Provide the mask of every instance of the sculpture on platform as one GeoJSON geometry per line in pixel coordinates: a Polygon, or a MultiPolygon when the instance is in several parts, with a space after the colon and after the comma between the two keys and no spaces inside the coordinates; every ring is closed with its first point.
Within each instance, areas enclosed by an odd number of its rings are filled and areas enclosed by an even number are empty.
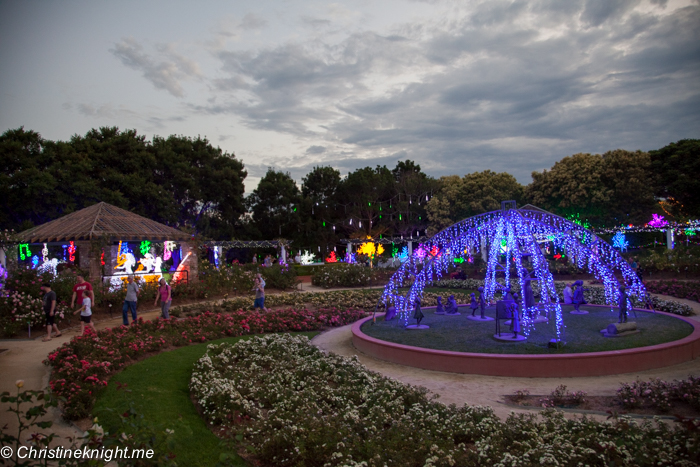
{"type": "Polygon", "coordinates": [[[573,302],[573,292],[571,288],[571,284],[567,283],[564,289],[563,290],[564,304],[572,304],[573,302]]]}
{"type": "Polygon", "coordinates": [[[420,326],[421,321],[424,317],[424,314],[422,313],[421,306],[421,301],[420,297],[416,297],[415,302],[414,301],[415,306],[413,318],[417,320],[417,326],[420,326]]]}
{"type": "Polygon", "coordinates": [[[573,302],[576,313],[580,313],[579,306],[582,304],[586,304],[584,297],[583,283],[580,279],[573,284],[575,288],[573,294],[573,302]]]}
{"type": "Polygon", "coordinates": [[[450,295],[448,299],[448,303],[446,308],[445,309],[445,313],[448,315],[457,315],[461,314],[458,311],[458,306],[454,297],[454,295],[450,295]]]}
{"type": "Polygon", "coordinates": [[[520,314],[518,304],[518,293],[514,293],[512,299],[512,304],[509,303],[509,307],[511,307],[512,311],[511,329],[514,333],[513,337],[517,338],[519,332],[521,332],[520,318],[520,314]]]}
{"type": "Polygon", "coordinates": [[[483,287],[478,287],[479,295],[478,301],[482,320],[485,316],[485,312],[486,302],[485,298],[484,289],[483,287]]]}
{"type": "Polygon", "coordinates": [[[435,314],[439,315],[443,315],[445,314],[445,310],[444,307],[442,303],[442,297],[438,296],[437,299],[437,304],[435,314]]]}
{"type": "Polygon", "coordinates": [[[618,301],[619,307],[619,323],[627,323],[628,305],[628,296],[626,290],[624,286],[620,286],[619,291],[618,301]]]}
{"type": "Polygon", "coordinates": [[[472,315],[470,316],[475,316],[475,312],[478,307],[475,295],[475,293],[471,293],[470,296],[471,300],[470,301],[470,307],[472,310],[472,315]]]}

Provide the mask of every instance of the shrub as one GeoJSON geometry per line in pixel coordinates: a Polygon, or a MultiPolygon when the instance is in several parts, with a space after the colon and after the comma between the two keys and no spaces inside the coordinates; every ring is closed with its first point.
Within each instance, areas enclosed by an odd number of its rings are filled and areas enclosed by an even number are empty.
{"type": "Polygon", "coordinates": [[[361,287],[370,286],[376,274],[374,269],[354,264],[341,264],[329,264],[315,270],[312,277],[312,284],[326,288],[335,287],[361,287]]]}
{"type": "Polygon", "coordinates": [[[208,311],[197,316],[178,320],[164,320],[144,321],[140,319],[132,325],[97,331],[97,336],[91,335],[76,337],[50,354],[44,363],[53,367],[49,384],[53,393],[65,398],[64,417],[73,420],[89,416],[96,397],[107,384],[108,377],[125,366],[152,352],[160,351],[173,346],[181,346],[225,337],[268,332],[313,331],[328,327],[348,324],[364,316],[364,312],[356,309],[323,308],[313,311],[305,309],[290,309],[276,310],[265,314],[240,310],[224,313],[225,309],[217,307],[215,312],[208,311]]]}
{"type": "Polygon", "coordinates": [[[228,344],[210,345],[207,353],[196,365],[189,385],[207,420],[223,427],[222,431],[254,455],[259,464],[282,466],[311,465],[338,466],[446,466],[623,465],[634,466],[669,465],[691,465],[699,460],[697,436],[685,428],[647,421],[637,424],[627,417],[604,422],[586,418],[566,419],[561,411],[547,410],[538,414],[513,414],[504,421],[499,420],[490,407],[448,406],[429,398],[426,389],[407,385],[367,370],[358,360],[325,353],[310,344],[304,336],[274,335],[228,344]]]}

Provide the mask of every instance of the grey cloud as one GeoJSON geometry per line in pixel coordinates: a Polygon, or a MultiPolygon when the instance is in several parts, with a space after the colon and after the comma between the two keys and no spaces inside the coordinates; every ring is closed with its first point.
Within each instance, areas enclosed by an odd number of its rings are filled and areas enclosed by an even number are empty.
{"type": "Polygon", "coordinates": [[[143,77],[152,83],[156,88],[165,90],[176,97],[184,97],[184,90],[180,82],[188,79],[202,77],[197,63],[180,54],[176,53],[171,45],[160,45],[156,48],[160,56],[156,58],[144,52],[142,46],[133,38],[125,38],[109,51],[115,56],[126,66],[135,70],[142,72],[143,77]]]}
{"type": "Polygon", "coordinates": [[[267,20],[259,16],[252,13],[248,13],[243,17],[239,26],[240,29],[247,30],[262,29],[267,26],[267,20]]]}
{"type": "Polygon", "coordinates": [[[331,24],[331,21],[327,19],[313,17],[307,16],[301,16],[300,20],[304,25],[309,26],[315,29],[328,26],[331,24]]]}
{"type": "Polygon", "coordinates": [[[634,9],[636,1],[612,2],[518,2],[487,2],[459,18],[439,24],[401,24],[386,36],[370,32],[352,34],[336,45],[289,43],[268,50],[219,53],[232,92],[245,88],[250,98],[228,96],[223,104],[200,106],[197,112],[238,114],[249,127],[286,132],[305,139],[309,144],[289,170],[300,171],[321,164],[349,170],[382,162],[392,167],[398,159],[412,158],[432,175],[490,169],[510,172],[527,184],[531,172],[575,152],[603,152],[614,148],[651,150],[685,137],[697,137],[700,126],[700,91],[697,85],[700,74],[700,8],[693,6],[666,15],[634,9]],[[372,79],[389,78],[418,69],[416,77],[381,94],[371,85],[372,79]],[[324,134],[308,130],[315,125],[325,128],[324,134]],[[557,33],[543,36],[549,27],[557,33]],[[313,147],[322,147],[326,150],[316,153],[313,147]]]}
{"type": "Polygon", "coordinates": [[[322,146],[314,145],[307,148],[306,153],[307,154],[321,154],[325,152],[326,151],[326,147],[322,146]]]}

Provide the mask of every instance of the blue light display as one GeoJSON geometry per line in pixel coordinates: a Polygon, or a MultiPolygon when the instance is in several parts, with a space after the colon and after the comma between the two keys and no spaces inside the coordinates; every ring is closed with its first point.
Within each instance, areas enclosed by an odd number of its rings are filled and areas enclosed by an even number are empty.
{"type": "MultiPolygon", "coordinates": [[[[484,287],[486,299],[491,300],[503,292],[503,287],[496,281],[505,279],[505,289],[511,286],[510,267],[517,272],[520,285],[528,277],[538,281],[540,288],[540,304],[548,315],[554,318],[557,339],[561,339],[565,327],[553,277],[543,250],[552,245],[552,250],[564,252],[570,262],[592,274],[603,283],[607,305],[617,306],[619,285],[625,285],[630,294],[643,299],[646,293],[645,287],[628,264],[613,247],[582,226],[543,210],[529,209],[506,208],[465,219],[440,232],[421,245],[421,249],[438,254],[414,255],[404,262],[390,280],[383,293],[382,300],[387,306],[394,305],[403,322],[407,326],[416,298],[421,296],[427,283],[446,274],[456,258],[468,258],[484,249],[488,254],[487,268],[484,287]],[[529,257],[531,272],[527,269],[522,260],[529,257]],[[406,293],[399,291],[405,284],[409,288],[406,293]],[[616,273],[624,279],[619,282],[616,273]]],[[[526,335],[534,324],[532,318],[537,313],[523,313],[523,331],[526,335]]],[[[521,309],[526,311],[525,294],[520,293],[521,309]]]]}

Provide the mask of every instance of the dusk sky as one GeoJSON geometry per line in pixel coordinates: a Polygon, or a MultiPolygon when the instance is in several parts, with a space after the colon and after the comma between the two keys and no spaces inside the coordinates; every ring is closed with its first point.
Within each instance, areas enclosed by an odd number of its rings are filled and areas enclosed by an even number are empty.
{"type": "Polygon", "coordinates": [[[487,169],[510,172],[527,185],[532,171],[548,168],[563,157],[580,152],[601,153],[612,149],[655,150],[683,138],[700,138],[700,0],[475,1],[199,1],[0,1],[0,132],[24,126],[51,140],[65,140],[103,125],[136,130],[141,134],[203,136],[243,161],[247,169],[246,192],[252,191],[268,167],[290,172],[298,182],[314,165],[331,165],[344,174],[359,167],[381,165],[393,168],[398,160],[413,159],[430,175],[464,174],[487,169]]]}

